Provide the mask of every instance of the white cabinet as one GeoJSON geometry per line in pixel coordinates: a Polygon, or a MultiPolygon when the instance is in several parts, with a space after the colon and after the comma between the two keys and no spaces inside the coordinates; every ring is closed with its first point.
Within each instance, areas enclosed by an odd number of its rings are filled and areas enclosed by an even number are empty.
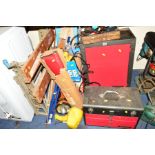
{"type": "Polygon", "coordinates": [[[32,51],[33,50],[29,39],[24,28],[20,27],[1,27],[0,30],[0,118],[3,119],[12,119],[26,121],[31,121],[33,117],[34,113],[34,111],[32,107],[29,103],[20,87],[13,78],[15,74],[12,70],[8,70],[6,66],[2,63],[5,58],[10,64],[11,61],[15,61],[22,62],[26,61],[29,55],[32,51]]]}

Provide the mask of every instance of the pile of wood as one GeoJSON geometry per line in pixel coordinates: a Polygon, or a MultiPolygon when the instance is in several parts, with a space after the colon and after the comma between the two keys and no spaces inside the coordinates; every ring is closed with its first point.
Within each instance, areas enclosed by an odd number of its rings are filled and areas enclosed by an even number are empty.
{"type": "MultiPolygon", "coordinates": [[[[13,69],[16,74],[14,78],[23,90],[24,93],[29,102],[33,107],[35,112],[35,114],[40,115],[40,114],[44,115],[48,115],[50,103],[51,101],[55,85],[55,82],[62,87],[61,90],[61,98],[62,96],[68,100],[71,105],[74,103],[72,98],[75,98],[75,100],[80,108],[82,107],[82,103],[83,103],[81,96],[82,95],[78,92],[78,88],[75,88],[75,85],[69,76],[69,75],[66,70],[66,61],[63,52],[65,48],[66,40],[67,36],[73,35],[71,29],[72,28],[64,28],[66,29],[62,29],[62,31],[60,35],[60,40],[58,46],[58,48],[55,48],[55,34],[53,29],[49,29],[49,31],[44,31],[42,32],[41,41],[37,48],[35,49],[24,64],[18,63],[17,62],[15,66],[13,69]],[[58,53],[65,67],[63,71],[61,71],[65,73],[61,74],[63,75],[57,76],[49,74],[50,71],[46,68],[41,59],[41,57],[50,54],[52,54],[53,51],[58,53]],[[67,87],[65,87],[66,83],[62,82],[61,82],[64,76],[68,77],[63,79],[69,81],[67,87]],[[71,86],[72,91],[67,92],[68,86],[71,86]],[[43,34],[45,34],[44,38],[43,34]]],[[[76,58],[77,64],[81,69],[81,63],[79,58],[78,57],[76,58]]]]}
{"type": "Polygon", "coordinates": [[[38,46],[32,53],[29,57],[27,61],[23,64],[17,63],[15,68],[14,66],[13,70],[15,71],[16,75],[14,78],[23,90],[24,93],[29,102],[33,107],[36,115],[41,114],[46,115],[48,114],[48,110],[50,103],[53,91],[54,84],[55,84],[53,80],[51,80],[50,76],[47,71],[43,66],[40,61],[40,55],[44,53],[45,51],[49,50],[51,46],[54,42],[55,38],[54,30],[53,29],[49,29],[48,33],[46,33],[46,34],[38,46]]]}

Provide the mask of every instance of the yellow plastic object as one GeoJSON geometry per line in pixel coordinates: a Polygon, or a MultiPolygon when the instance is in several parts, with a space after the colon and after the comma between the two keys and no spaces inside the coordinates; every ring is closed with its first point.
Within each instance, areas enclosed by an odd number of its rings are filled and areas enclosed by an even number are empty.
{"type": "Polygon", "coordinates": [[[61,121],[62,122],[66,122],[68,118],[68,117],[67,113],[65,116],[60,116],[62,115],[55,114],[55,120],[61,121]]]}
{"type": "Polygon", "coordinates": [[[64,51],[63,53],[65,58],[67,62],[71,60],[72,57],[68,52],[64,51]]]}
{"type": "Polygon", "coordinates": [[[77,128],[81,121],[82,120],[83,112],[81,109],[76,107],[72,107],[69,111],[68,114],[67,125],[68,127],[73,129],[77,128]]]}

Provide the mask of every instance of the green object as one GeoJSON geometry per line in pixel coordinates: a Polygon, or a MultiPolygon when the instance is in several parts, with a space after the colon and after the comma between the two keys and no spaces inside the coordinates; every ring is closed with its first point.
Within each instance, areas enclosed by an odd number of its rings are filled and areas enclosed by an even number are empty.
{"type": "Polygon", "coordinates": [[[98,27],[99,26],[92,26],[92,29],[96,30],[98,27]]]}
{"type": "Polygon", "coordinates": [[[148,52],[149,48],[149,46],[144,42],[142,46],[142,48],[140,52],[140,56],[144,58],[146,57],[146,53],[148,52]]]}
{"type": "Polygon", "coordinates": [[[154,126],[155,126],[155,106],[153,105],[148,105],[144,107],[144,111],[142,116],[142,120],[154,126]]]}

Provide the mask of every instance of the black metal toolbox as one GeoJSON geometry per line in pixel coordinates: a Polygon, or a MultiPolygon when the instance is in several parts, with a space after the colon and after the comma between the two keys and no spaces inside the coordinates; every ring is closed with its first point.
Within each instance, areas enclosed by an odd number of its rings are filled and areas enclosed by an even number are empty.
{"type": "Polygon", "coordinates": [[[83,104],[84,116],[86,125],[101,126],[105,126],[117,128],[119,127],[130,128],[135,128],[138,122],[138,121],[142,114],[144,109],[141,101],[139,92],[138,92],[137,88],[125,87],[109,87],[87,86],[86,88],[85,86],[84,99],[84,106],[83,104]]]}

